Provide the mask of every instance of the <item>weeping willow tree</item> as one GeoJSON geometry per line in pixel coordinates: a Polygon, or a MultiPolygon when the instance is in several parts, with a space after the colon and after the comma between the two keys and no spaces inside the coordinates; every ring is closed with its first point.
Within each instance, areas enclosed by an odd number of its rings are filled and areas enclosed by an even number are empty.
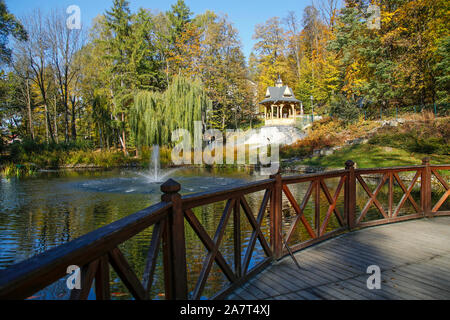
{"type": "Polygon", "coordinates": [[[141,91],[135,96],[134,103],[130,111],[130,124],[135,136],[135,141],[137,146],[148,146],[156,144],[160,145],[171,144],[171,131],[178,129],[187,129],[193,136],[194,128],[194,121],[201,121],[204,113],[211,108],[212,104],[199,80],[191,80],[177,75],[164,93],[157,92],[141,91]]]}

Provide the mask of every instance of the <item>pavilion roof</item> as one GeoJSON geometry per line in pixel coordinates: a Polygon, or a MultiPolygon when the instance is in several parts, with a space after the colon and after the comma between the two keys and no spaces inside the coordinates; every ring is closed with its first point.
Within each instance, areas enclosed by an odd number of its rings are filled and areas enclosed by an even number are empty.
{"type": "Polygon", "coordinates": [[[279,86],[275,87],[268,87],[267,91],[266,92],[266,96],[264,100],[259,103],[263,104],[271,102],[271,103],[276,102],[281,102],[300,103],[301,101],[295,98],[293,91],[287,86],[279,86]]]}

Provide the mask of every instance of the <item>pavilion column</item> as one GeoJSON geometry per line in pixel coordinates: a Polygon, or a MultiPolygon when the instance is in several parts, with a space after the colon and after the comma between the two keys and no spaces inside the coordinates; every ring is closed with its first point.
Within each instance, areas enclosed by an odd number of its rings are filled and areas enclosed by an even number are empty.
{"type": "Polygon", "coordinates": [[[279,118],[283,118],[283,109],[284,105],[282,103],[279,108],[280,108],[279,117],[279,118]]]}
{"type": "Polygon", "coordinates": [[[295,107],[292,103],[291,106],[292,116],[295,120],[295,107]]]}
{"type": "Polygon", "coordinates": [[[273,118],[274,108],[273,110],[274,106],[275,105],[271,105],[271,119],[273,119],[273,118]]]}

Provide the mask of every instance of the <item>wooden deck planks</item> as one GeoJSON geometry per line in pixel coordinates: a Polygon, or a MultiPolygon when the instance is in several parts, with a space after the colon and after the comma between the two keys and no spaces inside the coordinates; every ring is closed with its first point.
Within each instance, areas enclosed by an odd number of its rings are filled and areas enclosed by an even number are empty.
{"type": "Polygon", "coordinates": [[[450,217],[439,217],[431,219],[423,219],[364,229],[342,235],[296,253],[295,256],[302,269],[296,267],[290,256],[274,263],[230,294],[229,299],[251,299],[312,300],[324,299],[331,300],[374,300],[385,299],[406,300],[450,299],[450,217]],[[381,290],[369,290],[366,285],[367,280],[370,275],[366,273],[367,267],[374,264],[381,267],[381,290]]]}

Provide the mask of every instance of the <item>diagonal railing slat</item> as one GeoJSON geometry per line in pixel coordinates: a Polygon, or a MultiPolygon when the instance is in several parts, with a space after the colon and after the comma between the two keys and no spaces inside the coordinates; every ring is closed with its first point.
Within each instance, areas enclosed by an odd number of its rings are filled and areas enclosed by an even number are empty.
{"type": "Polygon", "coordinates": [[[288,244],[297,227],[299,222],[301,221],[311,238],[316,238],[317,236],[313,229],[305,217],[303,212],[310,197],[313,189],[313,183],[311,182],[305,195],[302,202],[301,206],[299,206],[287,185],[283,185],[283,190],[288,200],[291,204],[296,212],[296,216],[287,233],[287,237],[286,241],[288,244]]]}
{"type": "MultiPolygon", "coordinates": [[[[262,220],[263,219],[266,208],[271,195],[271,191],[267,189],[264,196],[263,201],[259,210],[258,215],[256,221],[257,228],[253,228],[252,234],[249,241],[247,249],[245,253],[243,265],[243,270],[244,274],[248,274],[248,268],[256,242],[256,240],[259,234],[258,230],[261,226],[262,220]]],[[[266,253],[267,255],[267,250],[266,253]]]]}
{"type": "Polygon", "coordinates": [[[395,210],[393,215],[394,217],[398,216],[399,213],[407,198],[413,206],[417,213],[421,210],[417,204],[411,196],[411,191],[413,190],[414,186],[420,175],[420,171],[417,171],[416,175],[415,175],[409,188],[407,189],[405,185],[398,175],[398,173],[394,173],[394,176],[396,180],[402,189],[404,193],[398,205],[395,210]]]}
{"type": "Polygon", "coordinates": [[[153,282],[154,274],[156,266],[162,234],[162,229],[161,224],[167,222],[159,222],[155,224],[152,234],[152,238],[150,244],[146,261],[143,278],[143,286],[145,289],[147,297],[151,289],[153,282]]]}
{"type": "Polygon", "coordinates": [[[127,261],[120,249],[116,247],[112,250],[108,254],[110,262],[112,266],[122,281],[136,300],[144,300],[146,297],[146,291],[139,280],[135,273],[127,261]]]}

